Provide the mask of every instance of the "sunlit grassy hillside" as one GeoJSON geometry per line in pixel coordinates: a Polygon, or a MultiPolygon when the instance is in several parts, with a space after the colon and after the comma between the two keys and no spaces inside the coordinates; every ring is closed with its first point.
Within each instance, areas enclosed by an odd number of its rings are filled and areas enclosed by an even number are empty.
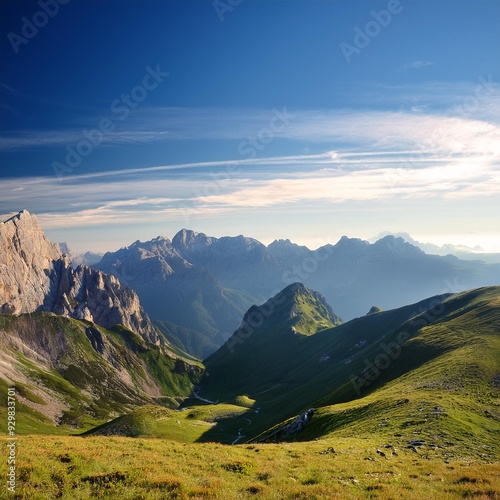
{"type": "MultiPolygon", "coordinates": [[[[168,440],[114,437],[86,437],[25,436],[18,441],[18,481],[16,499],[39,500],[60,498],[68,500],[98,498],[130,500],[135,499],[211,499],[229,500],[245,498],[285,499],[415,499],[450,500],[460,498],[491,499],[500,498],[500,465],[464,456],[451,457],[447,462],[402,448],[386,448],[387,441],[374,437],[334,438],[306,443],[226,446],[218,444],[184,444],[168,440]]],[[[2,460],[0,469],[3,476],[6,464],[2,460]]]]}

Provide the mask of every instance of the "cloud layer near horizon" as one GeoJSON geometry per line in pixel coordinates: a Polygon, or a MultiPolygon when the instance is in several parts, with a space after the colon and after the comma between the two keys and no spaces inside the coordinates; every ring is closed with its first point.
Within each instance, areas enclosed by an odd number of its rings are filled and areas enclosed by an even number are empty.
{"type": "MultiPolygon", "coordinates": [[[[357,206],[369,211],[382,202],[387,210],[401,202],[414,207],[428,199],[440,206],[440,218],[446,218],[449,202],[460,203],[464,211],[481,201],[500,198],[500,123],[484,117],[483,106],[461,116],[451,113],[431,114],[423,111],[317,110],[277,110],[287,117],[274,134],[266,139],[280,144],[283,151],[297,151],[297,144],[301,144],[302,153],[266,156],[266,144],[262,143],[255,157],[248,157],[236,148],[232,159],[172,164],[140,168],[123,168],[78,174],[77,168],[74,175],[6,178],[1,182],[0,213],[7,215],[24,208],[37,213],[44,227],[50,229],[138,224],[145,220],[151,223],[169,221],[185,228],[194,220],[218,218],[264,208],[270,215],[291,207],[298,212],[314,209],[320,216],[339,206],[357,206]]],[[[178,131],[183,140],[203,138],[241,140],[241,145],[268,128],[270,118],[276,110],[243,114],[234,110],[216,113],[210,122],[208,110],[176,110],[177,114],[193,115],[183,121],[177,115],[178,131]]],[[[11,138],[3,141],[3,149],[60,144],[79,137],[67,132],[11,138]]],[[[133,138],[134,132],[130,130],[109,138],[110,141],[149,141],[172,140],[165,128],[165,114],[156,109],[158,127],[133,138]]]]}

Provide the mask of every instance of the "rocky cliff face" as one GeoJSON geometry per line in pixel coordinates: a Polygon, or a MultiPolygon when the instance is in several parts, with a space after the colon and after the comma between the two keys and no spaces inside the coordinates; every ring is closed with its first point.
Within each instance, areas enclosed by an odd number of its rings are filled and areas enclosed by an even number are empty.
{"type": "Polygon", "coordinates": [[[55,263],[59,262],[60,266],[64,264],[61,253],[57,245],[53,244],[45,237],[36,217],[24,210],[15,216],[0,224],[0,313],[11,313],[32,312],[44,305],[47,299],[53,291],[55,284],[55,263]]]}
{"type": "Polygon", "coordinates": [[[64,316],[88,320],[106,328],[121,324],[141,335],[144,339],[154,343],[159,343],[159,336],[143,309],[135,292],[121,284],[117,278],[83,265],[73,269],[68,258],[62,255],[58,246],[50,242],[45,236],[36,217],[25,210],[15,216],[0,224],[0,313],[11,314],[29,313],[36,311],[49,311],[64,316]]]}

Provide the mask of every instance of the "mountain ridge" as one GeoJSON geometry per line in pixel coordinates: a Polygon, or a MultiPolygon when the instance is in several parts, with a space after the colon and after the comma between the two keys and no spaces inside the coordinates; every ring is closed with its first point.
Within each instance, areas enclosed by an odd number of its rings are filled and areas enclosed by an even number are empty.
{"type": "MultiPolygon", "coordinates": [[[[229,349],[223,346],[205,362],[206,371],[200,383],[200,391],[206,399],[228,402],[244,396],[259,410],[245,429],[245,440],[264,439],[271,431],[287,427],[293,419],[312,408],[317,408],[308,431],[284,440],[306,440],[323,438],[327,429],[336,430],[340,417],[345,435],[356,425],[349,415],[357,415],[365,432],[386,433],[376,429],[376,423],[383,420],[384,407],[397,420],[389,426],[394,435],[409,427],[412,431],[402,431],[409,436],[425,423],[418,416],[419,406],[445,405],[453,416],[451,433],[456,440],[460,435],[462,412],[454,413],[452,409],[459,400],[477,419],[474,424],[476,431],[487,439],[498,425],[490,422],[490,430],[484,428],[488,421],[485,416],[495,411],[496,378],[500,372],[498,360],[500,307],[500,287],[485,287],[456,294],[443,294],[390,311],[379,311],[303,338],[303,342],[295,343],[271,325],[271,330],[253,332],[229,349]],[[407,410],[400,407],[403,395],[411,402],[407,410]],[[475,350],[482,353],[480,362],[474,355],[475,350]],[[441,391],[452,391],[445,398],[441,391]],[[360,414],[358,408],[366,408],[360,414]]],[[[438,420],[432,420],[426,433],[427,439],[434,432],[442,433],[438,420]]]]}
{"type": "Polygon", "coordinates": [[[294,243],[287,239],[275,240],[267,246],[255,239],[242,236],[226,236],[218,238],[183,228],[171,240],[165,239],[165,250],[157,242],[161,237],[143,243],[139,242],[112,254],[112,258],[95,267],[118,276],[138,292],[151,316],[156,320],[177,325],[180,336],[167,329],[165,335],[200,358],[205,358],[226,340],[238,326],[243,315],[250,305],[263,302],[289,284],[299,281],[322,294],[340,316],[347,320],[362,316],[375,304],[385,310],[401,306],[444,292],[453,292],[500,283],[500,265],[460,260],[454,257],[430,255],[400,237],[388,235],[372,243],[361,239],[344,236],[335,244],[326,244],[314,250],[294,243]],[[192,268],[192,275],[205,272],[204,277],[198,277],[199,291],[194,293],[190,274],[181,270],[158,273],[156,277],[144,265],[129,271],[120,253],[138,251],[139,247],[150,251],[163,253],[165,262],[170,264],[172,255],[192,268]],[[160,300],[155,290],[147,291],[140,288],[140,279],[152,282],[155,278],[166,300],[160,300]],[[154,293],[154,300],[147,296],[154,293]]]}
{"type": "Polygon", "coordinates": [[[143,309],[135,292],[125,287],[114,277],[84,265],[73,268],[67,256],[62,254],[58,246],[50,242],[45,236],[36,217],[25,210],[0,225],[0,312],[12,314],[29,313],[37,311],[49,311],[59,315],[88,320],[107,328],[122,323],[148,340],[158,344],[161,340],[156,329],[143,309]]]}
{"type": "Polygon", "coordinates": [[[167,342],[150,320],[134,291],[124,286],[116,277],[83,265],[74,268],[67,255],[63,255],[59,247],[46,238],[35,215],[23,211],[0,224],[0,354],[2,369],[0,376],[0,392],[13,384],[20,389],[18,418],[29,428],[56,429],[52,426],[85,427],[147,402],[152,403],[166,397],[170,406],[177,406],[176,396],[188,396],[204,368],[167,342]]]}

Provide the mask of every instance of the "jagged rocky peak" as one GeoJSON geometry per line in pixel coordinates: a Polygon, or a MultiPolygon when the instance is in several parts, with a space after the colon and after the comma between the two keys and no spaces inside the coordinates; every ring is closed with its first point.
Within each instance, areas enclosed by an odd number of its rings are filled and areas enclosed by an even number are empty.
{"type": "Polygon", "coordinates": [[[159,284],[167,277],[177,272],[181,272],[193,266],[182,257],[179,251],[174,248],[170,239],[159,236],[146,242],[136,241],[132,245],[120,249],[114,252],[107,252],[95,267],[118,277],[124,283],[136,289],[141,285],[150,286],[154,283],[159,284]]]}
{"type": "Polygon", "coordinates": [[[387,235],[374,243],[373,247],[381,251],[388,252],[393,254],[406,255],[423,255],[424,253],[421,249],[412,244],[407,242],[401,237],[396,237],[392,235],[387,235]]]}
{"type": "Polygon", "coordinates": [[[59,262],[64,266],[69,262],[64,259],[58,246],[50,242],[45,236],[37,218],[25,209],[4,222],[0,223],[0,313],[11,313],[32,312],[42,305],[49,294],[53,291],[55,284],[52,279],[53,277],[54,263],[59,262]]]}
{"type": "Polygon", "coordinates": [[[276,239],[266,247],[269,249],[281,249],[296,248],[307,249],[307,247],[303,245],[299,245],[295,243],[294,243],[289,239],[276,239]]]}
{"type": "Polygon", "coordinates": [[[4,222],[0,223],[0,234],[2,238],[2,244],[7,245],[1,249],[7,252],[10,248],[20,253],[24,250],[32,255],[33,258],[39,257],[43,259],[50,260],[59,259],[62,255],[61,251],[57,245],[50,242],[45,236],[39,222],[37,217],[26,210],[23,210],[4,222]]]}
{"type": "Polygon", "coordinates": [[[334,248],[341,249],[345,249],[366,248],[370,246],[369,242],[358,238],[350,238],[344,235],[334,246],[334,248]]]}
{"type": "Polygon", "coordinates": [[[134,331],[150,342],[158,342],[158,334],[140,304],[136,293],[123,286],[117,278],[83,265],[73,269],[67,256],[61,254],[59,246],[50,242],[45,236],[36,217],[25,210],[15,216],[0,224],[0,313],[11,314],[30,313],[36,311],[49,311],[64,316],[88,320],[106,328],[121,324],[134,331]]]}
{"type": "Polygon", "coordinates": [[[203,233],[198,233],[194,231],[187,229],[182,229],[176,234],[172,240],[172,246],[176,249],[181,252],[184,250],[197,250],[197,249],[209,246],[218,239],[210,237],[203,233]]]}

